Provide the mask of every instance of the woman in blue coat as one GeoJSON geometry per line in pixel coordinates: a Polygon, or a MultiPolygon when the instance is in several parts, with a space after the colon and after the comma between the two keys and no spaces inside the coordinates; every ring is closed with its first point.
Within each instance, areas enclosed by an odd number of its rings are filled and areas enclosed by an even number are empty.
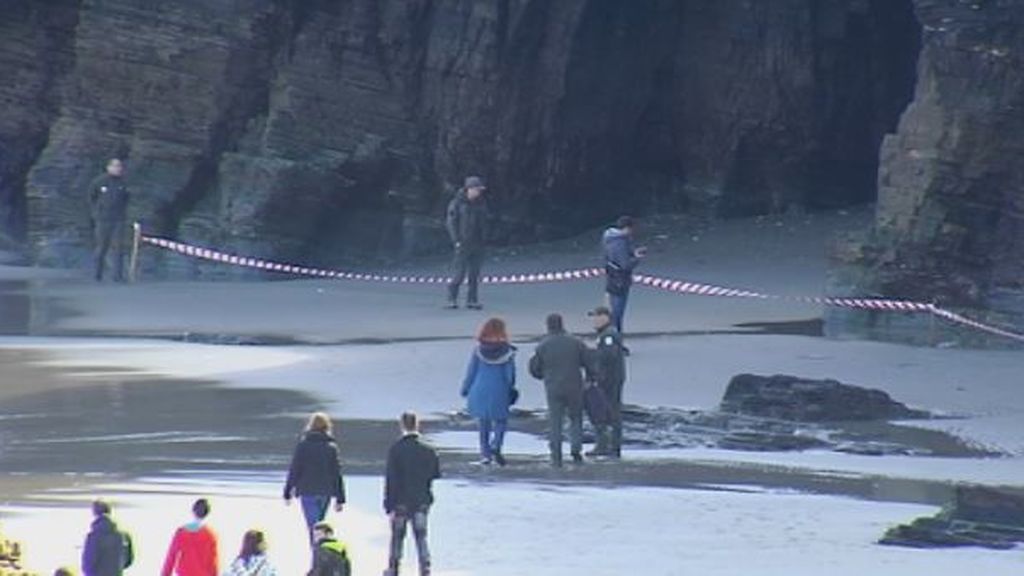
{"type": "Polygon", "coordinates": [[[504,321],[498,318],[491,318],[484,323],[477,338],[478,344],[470,358],[461,391],[462,396],[468,398],[468,410],[470,415],[479,420],[480,450],[483,464],[489,464],[493,461],[504,467],[505,459],[501,452],[509,414],[509,407],[513,400],[516,373],[515,366],[515,348],[509,342],[504,321]]]}

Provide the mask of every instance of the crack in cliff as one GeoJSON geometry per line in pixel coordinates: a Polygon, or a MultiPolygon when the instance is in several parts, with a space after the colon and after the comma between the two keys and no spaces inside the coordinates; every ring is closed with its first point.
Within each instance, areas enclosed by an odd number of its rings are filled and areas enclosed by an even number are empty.
{"type": "MultiPolygon", "coordinates": [[[[33,92],[25,98],[26,103],[36,104],[36,110],[40,117],[34,122],[18,123],[15,132],[5,135],[0,121],[0,239],[6,235],[8,242],[19,245],[27,241],[27,184],[29,173],[50,141],[51,126],[58,120],[61,103],[61,91],[68,73],[74,66],[75,53],[74,47],[82,0],[69,0],[47,3],[11,0],[4,6],[6,21],[4,25],[14,27],[19,23],[19,16],[25,19],[34,41],[41,44],[32,64],[39,66],[36,70],[40,77],[33,92]]],[[[9,78],[20,78],[24,84],[24,73],[14,70],[9,73],[9,78]]],[[[9,42],[16,41],[17,36],[12,34],[5,39],[9,42]]]]}

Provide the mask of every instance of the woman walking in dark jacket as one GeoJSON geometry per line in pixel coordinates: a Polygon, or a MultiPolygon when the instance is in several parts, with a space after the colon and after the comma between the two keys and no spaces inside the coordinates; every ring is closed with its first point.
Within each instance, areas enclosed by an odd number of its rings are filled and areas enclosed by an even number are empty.
{"type": "Polygon", "coordinates": [[[332,437],[332,424],[328,415],[322,412],[317,412],[311,415],[305,431],[294,451],[284,490],[284,500],[289,504],[293,496],[298,496],[307,526],[311,545],[315,545],[312,533],[312,526],[324,519],[332,498],[335,500],[335,510],[340,513],[345,502],[344,480],[341,474],[339,450],[336,440],[332,437]]]}
{"type": "Polygon", "coordinates": [[[488,464],[495,460],[499,465],[505,465],[505,459],[501,451],[509,414],[509,407],[512,402],[516,377],[515,362],[515,347],[509,344],[505,322],[498,318],[491,318],[483,325],[477,338],[478,344],[470,358],[461,391],[462,396],[468,398],[468,410],[471,416],[479,420],[481,463],[488,464]]]}

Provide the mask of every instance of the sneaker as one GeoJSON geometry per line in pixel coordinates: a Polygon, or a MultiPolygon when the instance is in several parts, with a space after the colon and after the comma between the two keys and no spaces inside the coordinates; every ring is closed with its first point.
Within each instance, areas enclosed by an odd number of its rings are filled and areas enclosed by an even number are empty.
{"type": "Polygon", "coordinates": [[[502,467],[506,466],[507,462],[504,456],[498,451],[494,451],[494,459],[497,464],[502,467]]]}
{"type": "Polygon", "coordinates": [[[469,309],[476,310],[480,310],[484,307],[478,302],[470,302],[466,304],[466,308],[469,309]]]}
{"type": "Polygon", "coordinates": [[[448,309],[452,310],[457,309],[459,308],[458,303],[454,301],[448,301],[443,307],[444,309],[448,309]]]}
{"type": "Polygon", "coordinates": [[[489,466],[493,463],[491,458],[484,458],[480,460],[475,462],[474,461],[474,465],[483,466],[489,466]]]}

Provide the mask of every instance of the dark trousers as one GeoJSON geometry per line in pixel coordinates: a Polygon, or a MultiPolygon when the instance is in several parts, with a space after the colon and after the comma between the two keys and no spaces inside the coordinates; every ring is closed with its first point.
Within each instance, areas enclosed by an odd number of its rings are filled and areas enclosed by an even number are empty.
{"type": "Polygon", "coordinates": [[[465,278],[468,286],[467,303],[473,304],[478,303],[478,288],[482,265],[484,257],[484,252],[482,248],[461,247],[455,250],[451,271],[452,275],[451,282],[448,286],[448,300],[451,304],[457,301],[460,287],[465,278]]]}
{"type": "Polygon", "coordinates": [[[429,507],[423,507],[415,511],[411,511],[399,506],[392,515],[391,522],[391,536],[388,571],[384,574],[391,576],[397,576],[402,558],[405,538],[408,525],[412,525],[418,555],[420,572],[420,576],[428,576],[430,572],[430,555],[427,540],[427,524],[429,507]]]}
{"type": "Polygon", "coordinates": [[[622,430],[622,398],[623,382],[598,382],[600,387],[608,401],[610,412],[610,419],[609,423],[595,426],[597,438],[596,452],[610,454],[617,456],[621,456],[622,430]]]}
{"type": "Polygon", "coordinates": [[[608,293],[609,305],[612,317],[612,322],[619,334],[623,334],[623,321],[629,296],[629,286],[619,294],[614,294],[608,293]]]}
{"type": "Polygon", "coordinates": [[[95,264],[95,280],[102,280],[109,255],[113,258],[114,270],[114,279],[118,281],[124,281],[124,236],[125,228],[123,220],[101,221],[95,222],[94,236],[95,244],[94,260],[95,264]]]}
{"type": "Polygon", "coordinates": [[[552,463],[559,466],[562,461],[563,428],[565,418],[568,417],[570,425],[570,446],[571,454],[578,455],[582,453],[582,425],[583,413],[582,390],[571,393],[547,390],[547,397],[549,424],[549,445],[552,463]]]}

